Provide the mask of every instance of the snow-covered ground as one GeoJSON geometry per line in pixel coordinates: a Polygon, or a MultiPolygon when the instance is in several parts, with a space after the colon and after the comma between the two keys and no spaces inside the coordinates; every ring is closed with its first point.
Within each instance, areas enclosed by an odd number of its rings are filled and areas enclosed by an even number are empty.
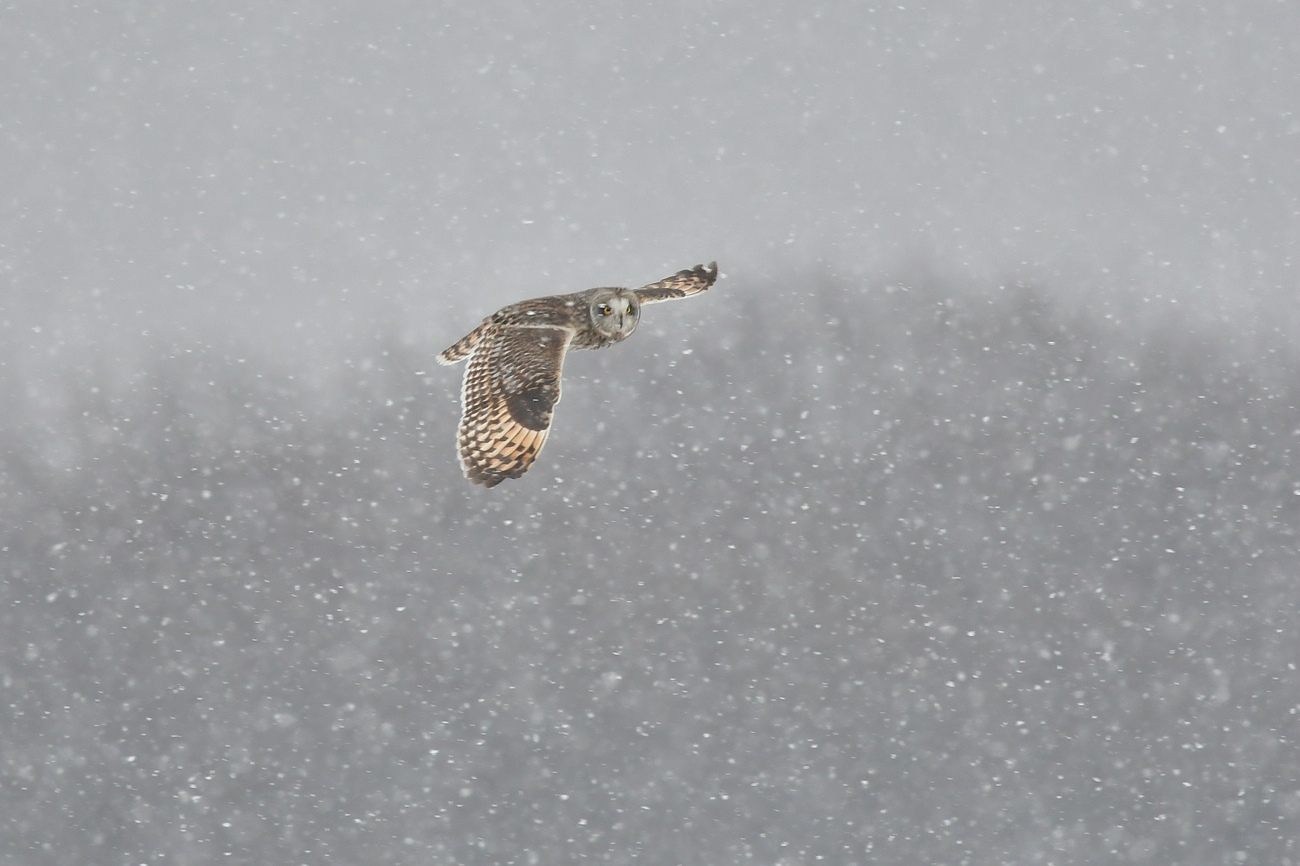
{"type": "Polygon", "coordinates": [[[661,4],[625,7],[149,3],[0,9],[0,863],[892,863],[1300,863],[1300,650],[1297,292],[1300,12],[1294,5],[974,4],[661,4]],[[498,306],[533,294],[648,281],[716,257],[725,277],[702,298],[652,308],[627,344],[570,357],[553,437],[529,475],[486,492],[461,479],[453,444],[459,380],[432,355],[498,306]]]}

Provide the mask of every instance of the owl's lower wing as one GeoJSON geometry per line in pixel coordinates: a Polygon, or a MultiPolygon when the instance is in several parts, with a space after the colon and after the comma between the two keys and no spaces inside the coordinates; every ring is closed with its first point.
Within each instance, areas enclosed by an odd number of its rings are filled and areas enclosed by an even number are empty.
{"type": "Polygon", "coordinates": [[[686,297],[705,291],[715,282],[718,274],[717,263],[712,262],[709,266],[699,265],[692,269],[680,271],[673,276],[633,290],[642,305],[686,297]]]}
{"type": "Polygon", "coordinates": [[[436,358],[439,364],[452,365],[468,356],[482,336],[495,324],[489,319],[484,322],[454,344],[441,352],[436,358]]]}
{"type": "Polygon", "coordinates": [[[559,400],[562,363],[573,334],[571,329],[546,326],[496,325],[480,339],[470,356],[462,389],[463,411],[458,436],[460,460],[466,477],[473,483],[491,487],[508,478],[519,478],[538,457],[548,434],[554,407],[559,400]]]}

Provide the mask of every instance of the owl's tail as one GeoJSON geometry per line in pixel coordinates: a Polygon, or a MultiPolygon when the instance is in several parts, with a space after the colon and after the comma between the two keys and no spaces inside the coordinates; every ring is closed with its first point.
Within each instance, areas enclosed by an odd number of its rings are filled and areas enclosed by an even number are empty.
{"type": "Polygon", "coordinates": [[[440,364],[449,365],[459,362],[468,356],[491,324],[491,320],[485,320],[483,323],[450,347],[443,351],[437,356],[437,360],[440,364]]]}

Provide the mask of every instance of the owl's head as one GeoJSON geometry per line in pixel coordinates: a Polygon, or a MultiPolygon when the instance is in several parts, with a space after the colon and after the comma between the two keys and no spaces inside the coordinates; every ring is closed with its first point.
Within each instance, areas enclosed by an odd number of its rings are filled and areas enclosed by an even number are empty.
{"type": "Polygon", "coordinates": [[[605,288],[594,291],[589,309],[593,326],[601,337],[612,342],[620,341],[631,335],[639,322],[640,310],[640,301],[633,291],[625,288],[605,288]]]}

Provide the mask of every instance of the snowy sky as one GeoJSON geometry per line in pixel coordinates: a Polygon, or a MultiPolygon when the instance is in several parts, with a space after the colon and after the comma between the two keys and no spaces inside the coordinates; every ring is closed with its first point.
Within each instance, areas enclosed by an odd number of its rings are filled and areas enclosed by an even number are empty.
{"type": "Polygon", "coordinates": [[[1131,293],[1157,305],[1180,302],[1239,324],[1290,322],[1300,235],[1299,12],[1295,4],[993,3],[294,3],[20,4],[0,12],[0,262],[7,319],[93,340],[151,329],[188,341],[249,328],[267,346],[314,343],[327,358],[340,337],[405,320],[437,344],[497,304],[548,291],[640,282],[715,257],[734,280],[817,270],[866,278],[912,265],[974,281],[1032,278],[1073,296],[1131,293]]]}
{"type": "Polygon", "coordinates": [[[1296,274],[1300,218],[1300,2],[881,3],[201,2],[0,3],[0,862],[9,863],[816,863],[1297,863],[1300,503],[1296,274]],[[464,482],[454,452],[459,376],[431,359],[495,308],[530,296],[616,283],[638,285],[715,258],[724,276],[705,296],[654,307],[635,338],[608,353],[574,353],[548,448],[526,477],[486,492],[464,482]]]}

